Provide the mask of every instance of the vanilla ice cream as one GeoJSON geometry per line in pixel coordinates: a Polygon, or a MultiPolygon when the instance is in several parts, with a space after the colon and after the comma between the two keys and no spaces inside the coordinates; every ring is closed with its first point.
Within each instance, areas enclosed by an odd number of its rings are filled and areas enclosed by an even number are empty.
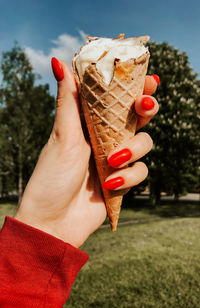
{"type": "Polygon", "coordinates": [[[119,39],[100,38],[97,39],[89,40],[81,49],[74,59],[76,64],[76,68],[78,72],[79,76],[83,76],[86,68],[91,63],[96,63],[97,71],[102,75],[103,79],[106,84],[110,84],[113,76],[114,68],[114,63],[115,59],[119,59],[122,63],[130,59],[137,58],[141,56],[147,52],[148,48],[141,44],[140,40],[135,39],[131,38],[124,39],[118,38],[119,39]]]}

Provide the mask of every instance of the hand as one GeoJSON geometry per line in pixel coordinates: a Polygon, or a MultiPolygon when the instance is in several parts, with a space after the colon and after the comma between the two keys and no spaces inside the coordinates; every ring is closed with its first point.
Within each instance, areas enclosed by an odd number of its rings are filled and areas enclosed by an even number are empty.
{"type": "MultiPolygon", "coordinates": [[[[50,234],[76,247],[80,247],[90,234],[94,232],[104,221],[106,217],[106,210],[102,195],[100,186],[94,165],[91,158],[91,149],[89,144],[85,139],[81,124],[79,109],[79,104],[78,95],[73,73],[64,61],[60,61],[60,66],[64,73],[63,80],[58,82],[58,90],[55,121],[49,140],[43,149],[33,173],[26,187],[19,207],[15,216],[16,219],[50,234]]],[[[126,144],[118,147],[110,154],[113,154],[124,148],[128,148],[133,155],[127,163],[135,161],[152,149],[152,141],[149,135],[145,133],[139,133],[126,144]]],[[[117,171],[108,178],[115,177],[119,175],[124,177],[125,182],[123,188],[134,186],[143,180],[147,174],[147,168],[142,162],[137,162],[131,167],[117,171]]],[[[145,95],[137,100],[135,105],[137,113],[139,114],[138,129],[147,123],[158,110],[158,105],[156,100],[152,97],[145,95]],[[143,101],[144,97],[151,99],[150,103],[143,101]]],[[[152,76],[147,76],[145,84],[146,92],[149,96],[156,90],[157,84],[155,80],[152,76]]]]}

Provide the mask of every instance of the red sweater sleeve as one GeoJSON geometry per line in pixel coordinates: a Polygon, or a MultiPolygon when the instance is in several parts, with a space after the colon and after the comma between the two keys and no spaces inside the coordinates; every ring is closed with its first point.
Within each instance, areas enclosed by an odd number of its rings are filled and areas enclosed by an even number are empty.
{"type": "Polygon", "coordinates": [[[88,259],[88,255],[84,252],[44,232],[16,220],[10,217],[6,217],[3,227],[0,233],[0,308],[32,308],[30,307],[39,308],[58,308],[63,306],[69,295],[73,283],[78,272],[88,259]]]}

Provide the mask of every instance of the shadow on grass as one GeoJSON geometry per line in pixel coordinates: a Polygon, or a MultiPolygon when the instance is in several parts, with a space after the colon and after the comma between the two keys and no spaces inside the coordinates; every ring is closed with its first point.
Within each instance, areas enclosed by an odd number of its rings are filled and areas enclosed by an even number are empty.
{"type": "Polygon", "coordinates": [[[162,217],[170,218],[185,217],[200,217],[200,202],[191,200],[192,201],[188,201],[180,200],[182,201],[166,200],[161,200],[160,204],[156,206],[151,206],[150,201],[146,199],[140,199],[134,198],[131,200],[126,200],[126,197],[123,201],[123,208],[126,209],[131,209],[138,212],[141,211],[145,212],[150,215],[154,215],[162,217]]]}
{"type": "Polygon", "coordinates": [[[13,206],[17,206],[18,204],[18,198],[14,196],[15,197],[10,197],[0,198],[0,204],[5,204],[6,203],[13,204],[13,206]]]}
{"type": "MultiPolygon", "coordinates": [[[[188,201],[184,200],[179,201],[169,200],[161,200],[160,204],[154,207],[153,207],[148,199],[142,198],[141,199],[135,198],[126,198],[126,195],[123,200],[122,208],[125,210],[127,209],[136,212],[146,213],[146,214],[165,218],[190,217],[200,217],[200,202],[195,200],[188,201]]],[[[18,206],[17,198],[15,197],[10,197],[8,198],[1,198],[0,201],[0,205],[8,203],[16,207],[18,206]]],[[[108,221],[104,222],[107,223],[108,221]]]]}

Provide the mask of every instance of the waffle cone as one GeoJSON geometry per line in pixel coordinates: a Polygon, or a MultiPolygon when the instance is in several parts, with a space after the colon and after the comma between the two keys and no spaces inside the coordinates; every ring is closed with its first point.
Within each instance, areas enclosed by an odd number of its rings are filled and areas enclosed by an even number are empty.
{"type": "MultiPolygon", "coordinates": [[[[86,69],[83,76],[79,77],[73,60],[73,66],[79,88],[80,97],[83,111],[87,126],[94,155],[96,165],[101,185],[107,211],[112,231],[116,231],[123,196],[128,190],[103,190],[103,184],[108,176],[116,170],[109,166],[107,160],[108,155],[111,150],[121,143],[133,138],[136,130],[137,118],[134,107],[134,103],[138,95],[142,95],[143,91],[149,56],[149,52],[147,52],[140,57],[131,59],[125,62],[115,61],[114,73],[112,80],[109,85],[105,84],[102,77],[97,70],[96,63],[91,63],[86,69]]],[[[137,39],[143,38],[142,43],[148,41],[149,37],[138,37],[137,39]]]]}

